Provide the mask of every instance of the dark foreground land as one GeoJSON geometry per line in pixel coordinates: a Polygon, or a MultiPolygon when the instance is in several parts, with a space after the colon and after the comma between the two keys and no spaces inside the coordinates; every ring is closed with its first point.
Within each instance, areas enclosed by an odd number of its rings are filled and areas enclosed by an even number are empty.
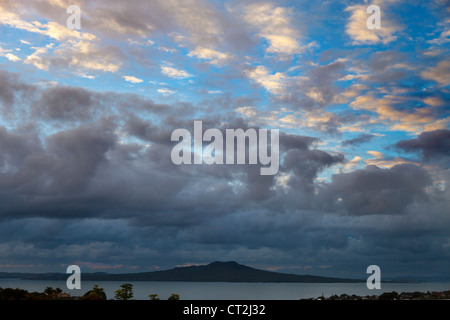
{"type": "MultiPolygon", "coordinates": [[[[82,296],[76,297],[72,297],[69,293],[65,293],[59,288],[53,289],[52,287],[48,287],[42,292],[28,292],[27,290],[16,288],[17,289],[9,288],[0,288],[0,301],[23,300],[108,300],[103,288],[101,288],[97,285],[94,285],[94,287],[82,296]]],[[[119,289],[115,291],[115,295],[113,300],[133,300],[133,284],[122,284],[119,289]]],[[[178,294],[172,294],[167,300],[179,300],[180,298],[178,294]]],[[[149,300],[160,300],[157,294],[149,294],[149,300]]]]}
{"type": "MultiPolygon", "coordinates": [[[[11,300],[107,300],[104,290],[96,285],[93,289],[89,291],[81,297],[72,297],[58,288],[54,289],[49,287],[43,292],[29,292],[23,289],[0,288],[0,301],[11,300]]],[[[446,291],[432,292],[404,292],[400,293],[394,292],[386,292],[379,295],[363,296],[343,294],[339,295],[334,295],[327,298],[323,296],[315,298],[300,299],[304,301],[319,300],[450,300],[450,290],[446,291]]],[[[121,286],[122,289],[117,290],[114,300],[132,300],[133,296],[132,289],[132,285],[126,284],[121,286]]],[[[149,294],[149,300],[159,300],[158,295],[156,294],[149,294]]],[[[177,294],[173,294],[168,300],[180,300],[179,296],[177,294]]]]}
{"type": "Polygon", "coordinates": [[[450,300],[450,290],[446,291],[434,292],[406,292],[398,293],[394,291],[392,292],[386,292],[378,296],[374,295],[368,296],[370,295],[362,296],[342,294],[340,296],[336,295],[327,298],[322,296],[317,298],[303,299],[304,300],[450,300]]]}

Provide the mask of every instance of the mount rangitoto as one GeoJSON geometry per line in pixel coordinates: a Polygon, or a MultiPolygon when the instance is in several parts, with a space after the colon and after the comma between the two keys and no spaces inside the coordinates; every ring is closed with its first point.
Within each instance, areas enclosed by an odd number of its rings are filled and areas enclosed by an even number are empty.
{"type": "MultiPolygon", "coordinates": [[[[82,281],[171,281],[194,282],[266,282],[317,283],[352,283],[363,282],[366,280],[356,279],[349,279],[304,275],[289,274],[262,270],[243,265],[233,261],[227,262],[220,262],[216,261],[206,265],[182,267],[178,267],[170,270],[135,273],[116,274],[106,273],[82,273],[81,276],[82,281]]],[[[31,280],[66,280],[70,274],[54,273],[12,273],[0,272],[0,278],[11,278],[31,280]]]]}

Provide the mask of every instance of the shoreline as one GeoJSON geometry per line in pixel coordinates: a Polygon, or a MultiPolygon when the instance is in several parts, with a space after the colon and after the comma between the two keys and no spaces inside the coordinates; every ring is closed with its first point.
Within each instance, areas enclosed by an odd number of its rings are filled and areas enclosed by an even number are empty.
{"type": "Polygon", "coordinates": [[[450,290],[445,291],[421,292],[418,291],[397,293],[396,291],[389,292],[385,292],[379,295],[369,295],[361,296],[353,294],[351,295],[345,294],[337,295],[333,295],[327,298],[327,297],[322,296],[314,298],[300,299],[301,300],[355,300],[353,301],[360,300],[450,300],[450,290]]]}

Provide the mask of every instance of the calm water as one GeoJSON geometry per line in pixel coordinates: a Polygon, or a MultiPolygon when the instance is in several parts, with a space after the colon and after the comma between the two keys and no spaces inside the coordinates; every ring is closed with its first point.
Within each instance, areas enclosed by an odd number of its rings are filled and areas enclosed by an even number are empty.
{"type": "MultiPolygon", "coordinates": [[[[311,283],[214,283],[178,282],[154,282],[138,281],[133,283],[134,298],[138,300],[148,300],[148,294],[158,294],[161,299],[167,299],[173,293],[179,294],[182,300],[290,300],[323,296],[328,297],[334,294],[378,295],[383,292],[392,291],[402,292],[421,291],[421,292],[450,290],[450,282],[444,283],[398,284],[390,284],[382,283],[380,290],[368,290],[365,283],[355,284],[339,284],[331,283],[327,284],[311,283]]],[[[18,288],[41,292],[47,287],[60,288],[65,292],[69,292],[73,296],[80,296],[92,288],[95,284],[104,289],[108,299],[113,299],[115,291],[125,282],[107,281],[84,281],[80,290],[68,290],[65,281],[46,281],[12,280],[0,279],[0,287],[18,288]]]]}

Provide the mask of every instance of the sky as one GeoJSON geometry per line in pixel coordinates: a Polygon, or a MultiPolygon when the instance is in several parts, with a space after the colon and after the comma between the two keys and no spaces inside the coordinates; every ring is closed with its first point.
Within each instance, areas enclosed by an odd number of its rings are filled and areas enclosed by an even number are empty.
{"type": "Polygon", "coordinates": [[[0,0],[0,271],[39,272],[65,272],[68,265],[80,265],[82,272],[142,272],[228,260],[267,270],[303,274],[365,278],[368,265],[379,265],[383,277],[450,277],[450,1],[361,0],[357,1],[133,0],[47,0],[24,1],[0,0]],[[203,122],[203,129],[279,129],[280,168],[276,175],[260,175],[260,164],[175,165],[171,160],[172,132],[180,127],[192,132],[195,119],[203,122]],[[381,28],[370,29],[367,25],[369,4],[380,7],[381,28]],[[77,5],[81,11],[79,30],[67,27],[69,5],[77,5]]]}

